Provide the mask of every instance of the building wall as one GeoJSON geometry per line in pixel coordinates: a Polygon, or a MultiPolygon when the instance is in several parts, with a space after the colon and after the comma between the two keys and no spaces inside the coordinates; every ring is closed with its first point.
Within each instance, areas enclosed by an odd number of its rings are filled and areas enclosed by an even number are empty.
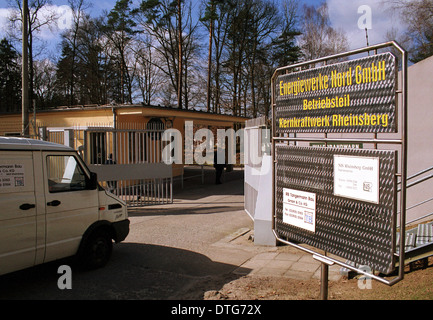
{"type": "MultiPolygon", "coordinates": [[[[76,128],[81,127],[96,126],[100,125],[109,126],[113,126],[113,118],[111,110],[103,109],[98,110],[66,110],[62,112],[57,111],[49,112],[44,111],[36,114],[36,123],[37,127],[60,128],[76,128]]],[[[10,115],[0,115],[0,135],[4,135],[8,133],[17,132],[21,133],[21,115],[17,114],[10,115]]],[[[34,133],[33,118],[34,116],[30,115],[30,134],[33,138],[34,133]]]]}
{"type": "MultiPolygon", "coordinates": [[[[412,175],[425,169],[433,166],[433,62],[433,56],[410,67],[408,71],[408,176],[412,175]]],[[[408,189],[407,195],[408,207],[428,199],[433,198],[433,179],[416,186],[408,189]]],[[[428,213],[433,212],[433,200],[428,203],[410,210],[407,213],[407,220],[411,220],[428,213]]]]}
{"type": "MultiPolygon", "coordinates": [[[[78,150],[84,146],[84,130],[97,127],[125,130],[143,130],[147,128],[147,123],[153,118],[159,118],[165,123],[170,123],[169,127],[178,130],[182,136],[182,151],[184,155],[185,121],[192,121],[194,124],[194,134],[198,128],[232,128],[238,123],[243,123],[246,119],[224,115],[220,115],[166,108],[150,108],[138,106],[123,106],[118,108],[105,107],[80,109],[66,109],[47,112],[47,111],[40,112],[36,114],[36,131],[33,126],[33,118],[31,118],[30,134],[32,138],[38,138],[39,128],[46,128],[47,139],[50,141],[63,144],[67,136],[63,130],[71,130],[67,135],[73,135],[73,144],[70,145],[78,150]]],[[[9,133],[19,134],[21,131],[21,114],[13,115],[0,115],[0,136],[9,133]]],[[[158,150],[159,154],[161,147],[158,141],[146,137],[146,147],[153,150],[158,150]]],[[[183,174],[184,164],[172,164],[173,176],[178,176],[183,174]]],[[[124,162],[125,155],[115,155],[119,162],[124,162]]],[[[104,157],[113,152],[113,146],[102,155],[104,157]]],[[[131,145],[124,140],[122,146],[131,145]]],[[[155,158],[160,158],[160,155],[156,157],[152,157],[152,163],[155,158]]],[[[123,139],[128,139],[123,135],[123,139]]],[[[90,154],[88,149],[86,154],[90,154]]]]}

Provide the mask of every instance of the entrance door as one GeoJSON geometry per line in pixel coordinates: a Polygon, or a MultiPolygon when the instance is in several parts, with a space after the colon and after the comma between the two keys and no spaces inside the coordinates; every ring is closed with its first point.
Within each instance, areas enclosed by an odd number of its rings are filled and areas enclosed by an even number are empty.
{"type": "Polygon", "coordinates": [[[36,215],[37,211],[36,207],[33,158],[33,153],[29,151],[0,151],[0,261],[0,274],[3,274],[33,266],[35,262],[36,246],[36,215]]]}

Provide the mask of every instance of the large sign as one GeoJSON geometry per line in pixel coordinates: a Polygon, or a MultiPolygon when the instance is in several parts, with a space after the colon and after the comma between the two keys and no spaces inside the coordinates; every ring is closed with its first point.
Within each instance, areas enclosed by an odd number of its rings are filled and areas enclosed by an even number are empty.
{"type": "Polygon", "coordinates": [[[397,131],[396,107],[396,79],[397,72],[395,56],[389,52],[359,59],[283,75],[279,76],[275,84],[276,104],[276,133],[301,132],[360,132],[389,133],[397,131]]]}
{"type": "MultiPolygon", "coordinates": [[[[405,269],[399,268],[398,277],[389,280],[361,269],[362,265],[388,276],[395,268],[398,257],[399,266],[405,262],[405,237],[398,237],[397,230],[398,208],[400,231],[403,235],[405,228],[407,169],[407,52],[394,41],[385,43],[283,67],[277,69],[272,77],[273,171],[273,231],[277,240],[312,254],[314,258],[322,262],[322,267],[337,264],[391,285],[403,279],[405,269]],[[386,53],[376,54],[381,49],[387,49],[386,53]],[[401,133],[401,138],[395,138],[395,132],[401,133]],[[397,109],[397,97],[402,107],[397,109]],[[401,58],[401,72],[397,69],[401,58]],[[360,54],[365,57],[355,59],[360,54]]],[[[323,292],[327,292],[327,279],[322,279],[323,292]]],[[[321,274],[327,278],[327,272],[321,274]]]]}

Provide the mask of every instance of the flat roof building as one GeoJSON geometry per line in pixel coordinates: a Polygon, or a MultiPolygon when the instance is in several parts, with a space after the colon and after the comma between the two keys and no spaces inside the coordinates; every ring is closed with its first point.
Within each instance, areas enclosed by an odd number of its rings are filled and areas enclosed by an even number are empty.
{"type": "MultiPolygon", "coordinates": [[[[91,170],[97,173],[100,181],[115,181],[126,180],[119,189],[119,183],[115,183],[118,193],[137,194],[136,190],[139,186],[142,196],[159,193],[171,196],[171,190],[173,177],[179,177],[183,179],[184,171],[184,161],[173,163],[169,165],[163,162],[162,153],[168,141],[162,141],[162,136],[166,129],[176,129],[182,139],[181,143],[182,161],[186,157],[185,153],[192,150],[185,150],[185,125],[191,126],[193,134],[203,128],[207,129],[216,136],[216,129],[232,129],[237,130],[244,127],[247,118],[220,114],[158,106],[130,105],[105,105],[103,106],[85,106],[63,107],[47,110],[38,111],[34,116],[30,115],[30,137],[65,145],[79,151],[91,170]]],[[[0,136],[21,136],[21,114],[0,114],[0,136]]],[[[192,142],[197,145],[202,142],[200,137],[192,142]]]]}

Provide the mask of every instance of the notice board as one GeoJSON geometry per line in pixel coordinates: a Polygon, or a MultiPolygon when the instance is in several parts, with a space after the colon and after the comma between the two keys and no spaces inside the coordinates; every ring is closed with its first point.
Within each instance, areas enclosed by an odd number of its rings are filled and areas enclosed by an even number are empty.
{"type": "Polygon", "coordinates": [[[386,274],[392,271],[394,267],[395,234],[396,186],[396,151],[361,150],[280,145],[276,149],[276,204],[275,221],[277,234],[284,240],[303,243],[336,255],[361,265],[367,265],[374,269],[386,274]],[[350,174],[346,175],[344,183],[336,177],[335,165],[347,167],[350,174]],[[369,172],[373,174],[358,175],[359,172],[369,172]],[[338,189],[335,184],[341,184],[338,189]]]}

